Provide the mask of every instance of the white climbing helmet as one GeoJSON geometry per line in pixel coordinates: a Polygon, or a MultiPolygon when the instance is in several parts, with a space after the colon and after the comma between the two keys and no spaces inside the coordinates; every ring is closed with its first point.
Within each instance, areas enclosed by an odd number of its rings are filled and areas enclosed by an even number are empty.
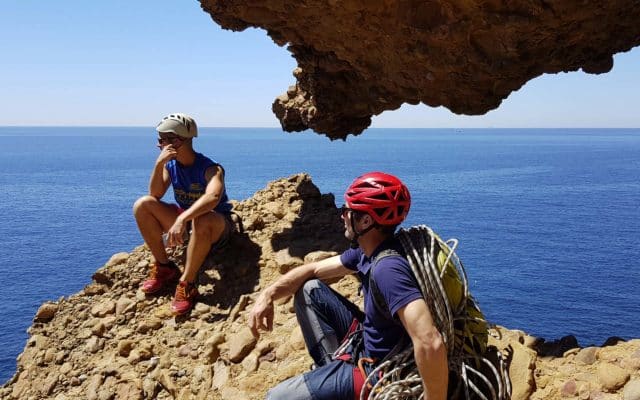
{"type": "Polygon", "coordinates": [[[156,127],[156,132],[171,132],[183,138],[190,138],[197,137],[197,126],[195,120],[191,117],[183,113],[175,113],[166,115],[156,127]]]}

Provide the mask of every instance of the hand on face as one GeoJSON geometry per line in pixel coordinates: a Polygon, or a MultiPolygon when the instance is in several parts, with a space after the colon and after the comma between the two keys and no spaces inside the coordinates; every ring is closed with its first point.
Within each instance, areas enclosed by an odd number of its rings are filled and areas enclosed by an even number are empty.
{"type": "Polygon", "coordinates": [[[158,157],[157,162],[162,163],[164,164],[170,160],[175,159],[177,156],[177,150],[173,145],[169,144],[170,145],[159,145],[161,152],[159,156],[158,157]]]}

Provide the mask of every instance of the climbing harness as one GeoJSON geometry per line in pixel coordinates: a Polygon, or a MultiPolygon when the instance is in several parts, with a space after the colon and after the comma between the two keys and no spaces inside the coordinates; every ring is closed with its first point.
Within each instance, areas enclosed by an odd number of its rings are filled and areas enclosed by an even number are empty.
{"type": "MultiPolygon", "coordinates": [[[[436,325],[442,336],[447,349],[448,365],[450,373],[449,398],[478,398],[484,400],[503,400],[511,398],[511,389],[507,369],[502,355],[495,347],[487,346],[488,324],[474,299],[469,293],[465,269],[455,252],[459,242],[454,238],[445,242],[425,224],[407,229],[400,229],[396,236],[402,245],[411,268],[436,325]]],[[[413,348],[410,342],[402,350],[393,351],[370,372],[365,381],[365,385],[371,386],[371,390],[361,392],[360,399],[378,400],[423,399],[423,386],[413,355],[413,348]]],[[[374,302],[378,303],[375,284],[373,279],[374,302]]]]}

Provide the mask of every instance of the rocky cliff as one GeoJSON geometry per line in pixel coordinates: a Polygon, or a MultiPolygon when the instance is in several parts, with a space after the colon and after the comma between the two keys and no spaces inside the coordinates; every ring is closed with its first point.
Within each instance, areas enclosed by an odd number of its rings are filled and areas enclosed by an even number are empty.
{"type": "MultiPolygon", "coordinates": [[[[146,296],[138,289],[151,258],[149,251],[142,245],[129,253],[116,254],[94,274],[93,281],[77,294],[41,306],[36,315],[24,351],[18,358],[17,374],[0,390],[1,399],[16,399],[260,399],[276,383],[308,369],[311,364],[293,312],[291,299],[285,299],[277,305],[274,330],[255,340],[246,327],[245,317],[257,292],[283,273],[303,263],[332,255],[346,248],[340,219],[332,194],[322,195],[307,175],[301,174],[273,182],[249,199],[233,205],[245,230],[235,235],[225,250],[208,260],[199,277],[201,295],[195,308],[188,316],[173,318],[168,310],[173,291],[167,290],[156,296],[146,296]]],[[[509,357],[514,399],[584,398],[640,400],[640,339],[625,342],[612,339],[602,347],[581,348],[572,336],[548,343],[519,331],[495,328],[493,341],[509,357]]],[[[356,302],[357,281],[349,276],[333,285],[356,302]]],[[[179,261],[183,259],[183,249],[177,249],[172,256],[179,261]]]]}
{"type": "Polygon", "coordinates": [[[359,133],[371,123],[371,116],[400,107],[404,103],[443,106],[458,114],[478,115],[497,108],[503,99],[540,74],[582,70],[594,74],[608,72],[613,66],[612,54],[626,51],[640,44],[640,3],[635,0],[584,1],[580,0],[339,0],[299,0],[294,2],[278,0],[200,0],[203,9],[223,28],[240,31],[250,27],[264,28],[277,45],[286,46],[298,63],[294,73],[296,83],[274,101],[273,110],[286,131],[298,131],[310,128],[333,139],[359,133]]]}

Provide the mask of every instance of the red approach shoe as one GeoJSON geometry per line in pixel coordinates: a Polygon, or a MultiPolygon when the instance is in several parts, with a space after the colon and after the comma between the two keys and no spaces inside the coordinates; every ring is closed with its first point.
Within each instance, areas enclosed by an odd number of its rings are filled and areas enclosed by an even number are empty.
{"type": "Polygon", "coordinates": [[[194,306],[195,300],[198,294],[197,289],[194,284],[184,281],[180,281],[176,288],[175,296],[171,304],[171,310],[174,315],[181,315],[187,313],[194,306]]]}
{"type": "Polygon", "coordinates": [[[143,282],[140,289],[147,294],[151,294],[156,292],[163,288],[166,284],[176,280],[180,272],[175,263],[171,262],[169,264],[165,265],[154,263],[150,265],[149,275],[148,279],[143,282]]]}

